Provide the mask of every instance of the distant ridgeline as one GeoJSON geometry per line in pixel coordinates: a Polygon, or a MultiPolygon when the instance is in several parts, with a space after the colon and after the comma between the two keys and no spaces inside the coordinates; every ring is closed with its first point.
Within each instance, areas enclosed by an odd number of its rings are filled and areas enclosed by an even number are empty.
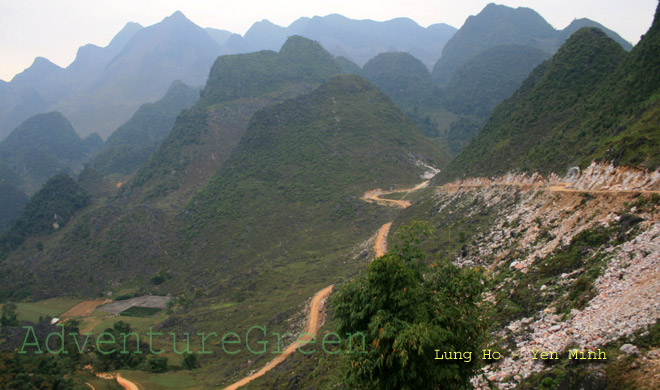
{"type": "Polygon", "coordinates": [[[660,40],[660,27],[657,15],[653,25],[631,52],[627,53],[613,40],[600,30],[593,28],[584,28],[575,33],[550,60],[535,69],[517,92],[494,110],[481,132],[452,162],[437,180],[449,180],[460,177],[496,175],[509,171],[548,172],[564,173],[570,167],[576,165],[584,167],[593,159],[602,159],[616,163],[655,169],[660,165],[660,137],[658,92],[660,92],[660,57],[657,50],[660,40]]]}
{"type": "Polygon", "coordinates": [[[33,194],[51,177],[60,173],[75,175],[81,170],[90,157],[102,147],[103,142],[97,134],[93,134],[84,139],[80,138],[66,118],[59,111],[37,115],[26,120],[19,126],[6,138],[0,144],[0,201],[0,230],[7,226],[11,220],[19,215],[27,202],[28,196],[33,194]]]}
{"type": "Polygon", "coordinates": [[[478,15],[470,17],[445,46],[442,56],[436,63],[431,74],[423,63],[408,53],[383,53],[372,59],[361,69],[346,59],[341,59],[343,71],[362,75],[390,96],[400,108],[410,116],[426,135],[434,139],[451,155],[458,153],[478,133],[494,107],[512,94],[535,67],[551,56],[567,38],[581,26],[594,26],[604,31],[628,51],[632,46],[615,33],[598,24],[587,19],[576,20],[563,30],[556,30],[534,11],[526,8],[512,8],[490,4],[478,15]]]}
{"type": "Polygon", "coordinates": [[[289,36],[298,35],[318,41],[335,55],[347,56],[361,64],[379,53],[393,49],[411,52],[430,67],[439,56],[444,45],[457,29],[445,24],[435,24],[425,28],[405,17],[383,22],[349,19],[339,15],[298,19],[288,27],[280,27],[266,20],[254,23],[244,36],[217,29],[199,27],[178,11],[147,28],[135,23],[128,23],[105,48],[90,44],[79,48],[75,61],[64,69],[43,58],[36,58],[32,65],[9,82],[0,82],[0,140],[24,120],[36,114],[51,111],[61,111],[84,137],[95,131],[105,139],[118,127],[129,119],[142,104],[161,98],[172,82],[178,79],[190,86],[203,86],[214,60],[220,55],[280,49],[289,36]]]}
{"type": "MultiPolygon", "coordinates": [[[[162,267],[179,271],[172,284],[187,285],[193,271],[196,279],[210,281],[217,275],[212,269],[218,261],[241,272],[241,265],[256,257],[252,251],[258,248],[277,257],[273,241],[264,238],[276,231],[280,237],[287,237],[290,253],[301,256],[303,247],[314,248],[313,235],[304,235],[305,244],[296,245],[300,224],[317,229],[317,218],[328,222],[327,229],[341,231],[336,236],[342,250],[353,245],[355,225],[366,239],[380,221],[359,198],[360,193],[373,187],[417,183],[420,171],[418,160],[437,167],[446,165],[449,159],[382,93],[362,78],[355,76],[336,78],[341,72],[340,64],[317,43],[301,37],[290,37],[279,52],[268,51],[218,57],[199,100],[179,115],[172,130],[149,158],[121,188],[119,194],[78,212],[66,227],[46,236],[27,233],[22,245],[13,245],[2,268],[19,267],[24,277],[7,279],[7,289],[29,288],[35,294],[63,293],[74,281],[80,290],[95,294],[107,288],[109,283],[142,275],[147,280],[162,267]],[[207,237],[216,229],[227,231],[226,239],[211,241],[222,247],[199,245],[206,254],[189,253],[192,236],[207,237]],[[182,256],[192,258],[209,272],[199,274],[181,261],[182,256]],[[50,273],[57,264],[60,277],[51,284],[33,283],[50,273]],[[243,239],[247,244],[235,247],[228,238],[246,234],[243,239]],[[241,209],[246,223],[236,224],[236,213],[241,209]],[[290,215],[309,216],[291,225],[290,215]],[[22,269],[25,257],[32,259],[29,269],[22,269]],[[311,92],[329,79],[334,79],[315,92],[311,92]],[[36,242],[47,249],[42,251],[36,248],[36,242]],[[81,280],[80,274],[92,275],[81,280]],[[235,260],[224,262],[228,255],[235,260]]],[[[116,161],[120,173],[122,158],[103,160],[99,157],[121,151],[121,141],[146,112],[156,115],[167,102],[176,103],[194,97],[190,90],[179,83],[161,101],[144,107],[108,141],[108,147],[92,162],[102,168],[101,161],[116,161]]],[[[92,168],[81,174],[81,184],[99,179],[92,168]]],[[[161,130],[154,128],[149,138],[161,130]]]]}
{"type": "Polygon", "coordinates": [[[170,87],[165,96],[156,102],[142,105],[134,115],[126,123],[121,126],[107,139],[102,150],[93,157],[90,167],[105,175],[116,173],[126,175],[131,174],[144,163],[168,135],[181,111],[193,105],[199,99],[199,92],[179,81],[175,81],[170,87]]]}
{"type": "Polygon", "coordinates": [[[162,144],[150,158],[136,173],[126,187],[126,193],[144,192],[146,197],[160,197],[181,187],[198,186],[211,176],[231,153],[243,135],[253,114],[259,109],[312,90],[330,77],[340,74],[341,68],[331,55],[317,43],[301,37],[295,36],[289,38],[279,52],[267,51],[218,57],[211,70],[205,87],[198,102],[178,118],[171,132],[162,144]]]}

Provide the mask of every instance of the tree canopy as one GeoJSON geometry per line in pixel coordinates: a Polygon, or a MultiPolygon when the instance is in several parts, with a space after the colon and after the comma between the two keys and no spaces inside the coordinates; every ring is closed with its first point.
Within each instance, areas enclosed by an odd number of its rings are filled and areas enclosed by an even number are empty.
{"type": "Polygon", "coordinates": [[[479,304],[483,287],[481,272],[477,269],[459,268],[447,260],[431,257],[416,246],[426,228],[418,225],[402,228],[399,242],[391,252],[371,262],[365,274],[343,285],[331,302],[339,323],[337,331],[340,335],[362,333],[365,337],[351,336],[343,339],[343,347],[346,358],[346,384],[353,388],[376,389],[451,389],[468,387],[470,378],[479,366],[478,351],[483,345],[485,332],[479,304]],[[435,349],[441,352],[472,352],[472,361],[456,360],[435,360],[435,349]]]}

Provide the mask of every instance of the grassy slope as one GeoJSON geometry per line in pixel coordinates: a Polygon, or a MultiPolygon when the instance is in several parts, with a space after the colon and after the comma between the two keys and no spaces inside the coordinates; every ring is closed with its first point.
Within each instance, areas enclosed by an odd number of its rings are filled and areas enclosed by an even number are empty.
{"type": "Polygon", "coordinates": [[[250,68],[240,66],[242,56],[231,56],[231,62],[222,56],[217,60],[205,91],[205,98],[179,116],[173,130],[149,161],[139,169],[132,180],[121,188],[121,196],[95,200],[90,208],[74,218],[73,224],[42,240],[43,251],[35,250],[36,240],[29,241],[19,250],[13,253],[5,267],[9,276],[7,290],[32,291],[36,296],[70,293],[73,285],[78,293],[96,295],[102,291],[116,289],[116,283],[136,285],[144,289],[152,288],[149,278],[161,268],[181,261],[180,258],[169,258],[165,247],[178,241],[176,236],[181,223],[181,208],[202,184],[211,177],[230,154],[244,133],[253,114],[258,110],[310,90],[321,83],[327,75],[339,73],[339,66],[317,43],[301,38],[292,38],[283,46],[282,53],[264,52],[246,55],[250,68]],[[249,82],[259,72],[268,74],[270,66],[256,59],[274,56],[279,58],[277,66],[286,77],[279,79],[277,89],[259,92],[249,82]],[[232,88],[233,98],[225,92],[222,99],[210,99],[216,89],[231,88],[216,73],[229,77],[238,85],[245,85],[246,90],[232,88]],[[52,279],[53,269],[58,269],[58,278],[52,279]],[[22,268],[28,261],[31,265],[29,269],[22,268]]]}
{"type": "Polygon", "coordinates": [[[158,146],[167,136],[180,112],[194,104],[199,96],[198,91],[180,82],[174,82],[164,97],[154,103],[148,103],[141,106],[131,119],[117,129],[107,140],[102,151],[95,156],[91,163],[91,167],[106,175],[116,173],[127,175],[134,171],[149,158],[158,146]]]}
{"type": "MultiPolygon", "coordinates": [[[[216,175],[190,203],[188,236],[192,242],[180,249],[182,257],[190,261],[173,272],[191,272],[187,282],[199,287],[199,306],[174,317],[183,330],[186,324],[245,332],[252,325],[267,324],[269,331],[286,327],[285,319],[292,317],[302,309],[301,305],[319,289],[353,274],[365,264],[358,246],[373,234],[391,216],[389,210],[359,200],[365,190],[377,187],[403,186],[419,182],[421,170],[413,164],[413,155],[440,166],[445,157],[386,96],[358,76],[341,76],[330,81],[312,93],[260,111],[254,117],[246,134],[235,152],[216,175]]],[[[228,383],[238,376],[231,374],[237,365],[256,358],[245,353],[234,356],[222,356],[223,368],[208,368],[209,384],[228,383]]],[[[267,360],[267,356],[258,359],[260,366],[267,360]]]]}
{"type": "Polygon", "coordinates": [[[491,175],[504,173],[510,170],[552,172],[562,172],[572,165],[576,165],[588,152],[589,143],[597,142],[599,136],[577,125],[575,118],[583,118],[594,115],[583,109],[594,97],[595,91],[611,82],[610,77],[623,60],[625,53],[618,44],[597,29],[583,29],[572,36],[552,59],[537,67],[514,95],[496,108],[481,132],[457,157],[442,175],[440,179],[451,179],[459,176],[491,175]]]}
{"type": "Polygon", "coordinates": [[[0,144],[0,165],[12,171],[22,179],[19,188],[29,194],[36,192],[48,178],[58,173],[70,173],[79,171],[87,160],[99,147],[95,140],[90,139],[82,140],[75,131],[68,120],[59,111],[36,115],[26,120],[19,126],[5,139],[0,144]]]}

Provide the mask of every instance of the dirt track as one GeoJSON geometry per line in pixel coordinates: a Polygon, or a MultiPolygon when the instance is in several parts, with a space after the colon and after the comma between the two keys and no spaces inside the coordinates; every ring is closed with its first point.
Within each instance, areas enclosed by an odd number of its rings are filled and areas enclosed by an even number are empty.
{"type": "MultiPolygon", "coordinates": [[[[137,384],[123,377],[122,377],[120,373],[94,373],[96,377],[106,380],[116,380],[118,384],[124,388],[124,390],[140,390],[137,384]]],[[[93,390],[95,390],[94,386],[87,382],[84,384],[93,390]]],[[[83,367],[93,372],[92,366],[90,365],[83,367]]]]}
{"type": "Polygon", "coordinates": [[[636,194],[640,193],[645,194],[660,194],[660,191],[648,190],[587,190],[567,188],[567,184],[561,184],[545,187],[544,189],[555,192],[573,192],[582,193],[605,194],[636,194]]]}
{"type": "Polygon", "coordinates": [[[428,186],[429,182],[428,180],[423,182],[412,188],[397,189],[389,191],[385,191],[381,189],[378,189],[367,191],[363,194],[362,200],[371,203],[376,203],[381,205],[398,207],[403,208],[407,208],[412,204],[408,201],[404,200],[397,200],[393,199],[381,198],[381,196],[399,192],[410,193],[426,187],[428,186]]]}
{"type": "Polygon", "coordinates": [[[485,182],[481,183],[447,183],[437,188],[439,188],[446,192],[455,192],[464,189],[503,186],[512,186],[519,187],[523,189],[527,189],[536,188],[542,190],[554,192],[577,193],[602,194],[660,194],[660,191],[655,190],[641,189],[581,189],[569,188],[570,183],[558,183],[553,185],[549,185],[542,183],[535,183],[505,182],[492,183],[490,182],[485,182]]]}
{"type": "MultiPolygon", "coordinates": [[[[429,181],[427,180],[412,188],[400,189],[389,191],[384,191],[380,189],[366,191],[361,200],[371,203],[376,203],[380,205],[387,206],[405,208],[411,205],[410,201],[381,198],[382,195],[384,195],[403,192],[407,194],[419,190],[428,186],[429,181]]],[[[377,257],[383,256],[387,251],[387,239],[392,223],[390,222],[385,224],[378,230],[374,246],[374,250],[377,257]]]]}
{"type": "Polygon", "coordinates": [[[383,225],[378,231],[374,247],[375,252],[377,257],[383,256],[387,251],[387,238],[392,222],[390,222],[383,225]]]}
{"type": "MultiPolygon", "coordinates": [[[[302,341],[309,341],[316,335],[323,319],[324,309],[324,300],[331,294],[333,284],[316,293],[312,300],[306,333],[298,340],[302,341]]],[[[225,388],[224,390],[234,390],[252,381],[257,378],[262,376],[282,362],[290,355],[297,350],[298,345],[297,341],[287,347],[285,351],[272,360],[257,372],[225,388]]],[[[126,388],[126,390],[137,390],[137,388],[126,388]]]]}
{"type": "Polygon", "coordinates": [[[116,381],[126,390],[139,390],[138,386],[133,382],[129,380],[122,377],[121,374],[117,373],[116,377],[116,381]]]}

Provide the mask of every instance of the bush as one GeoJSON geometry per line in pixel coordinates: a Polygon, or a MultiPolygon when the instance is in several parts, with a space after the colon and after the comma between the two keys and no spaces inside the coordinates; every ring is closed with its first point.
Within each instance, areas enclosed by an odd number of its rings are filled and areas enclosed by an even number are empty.
{"type": "Polygon", "coordinates": [[[157,373],[165,373],[168,369],[168,361],[167,357],[154,356],[150,356],[147,361],[148,369],[150,372],[157,373]]]}

